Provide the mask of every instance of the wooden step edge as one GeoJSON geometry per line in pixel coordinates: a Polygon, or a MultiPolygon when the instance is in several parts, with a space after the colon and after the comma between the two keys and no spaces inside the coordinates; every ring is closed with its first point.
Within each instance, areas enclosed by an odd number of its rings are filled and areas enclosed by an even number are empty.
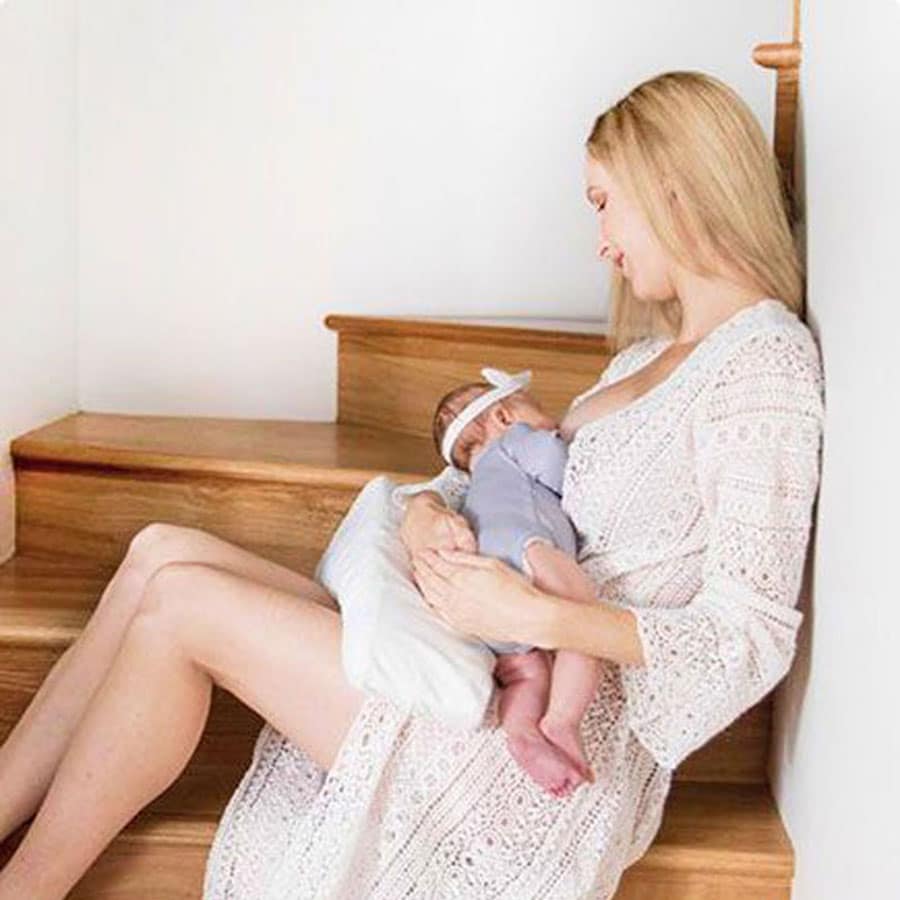
{"type": "Polygon", "coordinates": [[[218,824],[218,817],[180,816],[142,811],[114,839],[115,843],[125,844],[130,843],[193,846],[210,847],[218,824]]]}
{"type": "Polygon", "coordinates": [[[0,647],[48,647],[65,649],[79,637],[90,617],[91,610],[74,609],[53,607],[2,607],[0,611],[0,647]]]}
{"type": "Polygon", "coordinates": [[[167,477],[181,477],[195,479],[199,477],[335,488],[360,489],[375,476],[383,474],[398,482],[409,483],[431,479],[435,473],[414,473],[384,469],[328,467],[296,462],[286,463],[232,459],[219,457],[199,456],[104,446],[47,441],[38,436],[24,435],[11,441],[10,451],[15,467],[23,469],[68,470],[75,468],[100,472],[111,470],[151,476],[164,472],[167,477]]]}
{"type": "Polygon", "coordinates": [[[769,786],[732,783],[715,784],[690,781],[673,781],[666,803],[662,825],[653,842],[644,855],[635,865],[642,873],[660,881],[700,879],[713,871],[717,877],[770,884],[790,884],[795,872],[794,851],[769,786]]]}
{"type": "Polygon", "coordinates": [[[483,343],[596,354],[611,354],[611,338],[606,320],[550,320],[534,319],[535,325],[529,325],[526,318],[516,317],[489,319],[398,316],[389,317],[330,314],[323,319],[326,327],[338,333],[371,334],[451,340],[456,342],[483,343]]]}
{"type": "Polygon", "coordinates": [[[790,883],[794,875],[794,861],[792,853],[777,854],[760,852],[745,852],[738,848],[725,850],[701,847],[672,847],[661,844],[652,844],[645,854],[636,864],[644,875],[652,874],[661,881],[707,875],[714,871],[717,877],[737,879],[742,878],[765,882],[781,884],[790,883]]]}
{"type": "MultiPolygon", "coordinates": [[[[710,790],[709,795],[718,812],[705,822],[685,824],[683,806],[691,806],[697,800],[684,801],[679,795],[696,792],[675,786],[664,815],[678,823],[674,828],[663,826],[645,853],[626,870],[629,878],[643,883],[678,884],[717,884],[726,896],[729,885],[775,888],[789,886],[794,876],[793,850],[781,836],[783,829],[774,806],[757,811],[758,831],[769,835],[770,849],[748,849],[737,843],[742,839],[750,843],[746,813],[740,809],[740,799],[735,800],[734,816],[740,822],[733,837],[728,832],[730,809],[721,805],[722,790],[710,790]]],[[[114,839],[113,844],[157,844],[210,847],[221,816],[156,812],[148,809],[140,812],[114,839]]]]}

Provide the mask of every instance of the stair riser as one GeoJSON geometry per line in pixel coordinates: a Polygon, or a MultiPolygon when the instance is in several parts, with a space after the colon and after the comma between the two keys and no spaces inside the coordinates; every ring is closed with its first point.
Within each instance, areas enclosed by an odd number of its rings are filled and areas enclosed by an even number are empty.
{"type": "Polygon", "coordinates": [[[789,885],[763,881],[724,879],[714,881],[697,879],[661,881],[656,881],[639,871],[626,870],[613,900],[791,900],[791,889],[789,885]]]}
{"type": "Polygon", "coordinates": [[[165,843],[130,842],[117,838],[99,858],[74,889],[67,894],[67,900],[197,900],[201,897],[208,847],[187,845],[169,845],[165,843]]]}
{"type": "MultiPolygon", "coordinates": [[[[685,761],[676,773],[676,780],[688,781],[766,783],[765,765],[771,709],[768,700],[750,710],[727,730],[685,761]]],[[[235,766],[239,769],[246,765],[256,736],[262,724],[262,719],[226,691],[217,689],[215,693],[209,723],[190,766],[235,766]]],[[[62,653],[62,648],[3,646],[0,656],[0,743],[20,717],[55,662],[62,653]]]]}
{"type": "Polygon", "coordinates": [[[481,380],[480,368],[489,366],[514,372],[529,368],[533,374],[532,392],[548,413],[560,417],[575,396],[596,382],[610,358],[599,346],[593,352],[500,345],[484,342],[464,342],[422,337],[375,334],[341,333],[339,340],[339,362],[338,421],[386,428],[413,435],[430,437],[435,404],[447,391],[464,382],[481,380]]]}
{"type": "MultiPolygon", "coordinates": [[[[226,779],[231,786],[236,785],[250,761],[254,742],[263,723],[261,718],[226,691],[216,687],[205,732],[182,778],[208,779],[214,777],[226,779]]],[[[4,741],[22,715],[62,652],[59,648],[3,646],[0,650],[0,745],[4,741]]],[[[156,807],[165,809],[172,805],[166,803],[164,797],[158,800],[156,807]]],[[[184,785],[179,784],[179,791],[183,793],[184,785]]]]}
{"type": "Polygon", "coordinates": [[[124,471],[96,471],[75,467],[46,468],[20,464],[16,469],[17,497],[17,552],[23,554],[79,559],[115,565],[121,561],[133,536],[147,523],[161,521],[201,528],[264,557],[304,573],[312,572],[332,533],[359,490],[318,485],[289,484],[208,478],[191,478],[124,471]]]}
{"type": "MultiPolygon", "coordinates": [[[[68,897],[72,900],[194,900],[201,896],[208,852],[208,848],[194,845],[173,845],[132,842],[116,839],[68,897]]],[[[790,886],[766,880],[720,878],[714,881],[700,875],[679,880],[658,881],[642,871],[640,861],[631,869],[627,870],[613,900],[745,900],[790,900],[790,886]]]]}

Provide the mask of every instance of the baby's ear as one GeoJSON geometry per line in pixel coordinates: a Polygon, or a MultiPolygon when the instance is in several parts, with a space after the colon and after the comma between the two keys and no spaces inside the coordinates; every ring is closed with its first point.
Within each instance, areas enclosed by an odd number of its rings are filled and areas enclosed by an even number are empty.
{"type": "Polygon", "coordinates": [[[507,403],[502,400],[496,404],[497,405],[493,413],[502,425],[507,426],[515,420],[514,412],[507,403]]]}

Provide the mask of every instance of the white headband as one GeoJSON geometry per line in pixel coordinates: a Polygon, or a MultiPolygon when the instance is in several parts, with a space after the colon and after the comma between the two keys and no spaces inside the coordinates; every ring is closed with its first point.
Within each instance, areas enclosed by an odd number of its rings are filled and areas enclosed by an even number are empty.
{"type": "Polygon", "coordinates": [[[453,447],[464,428],[482,412],[495,402],[508,396],[528,386],[531,380],[531,371],[527,370],[512,375],[502,370],[491,368],[484,368],[480,371],[484,379],[493,386],[490,390],[480,395],[462,409],[449,425],[442,440],[441,453],[446,462],[454,466],[451,456],[453,447]]]}

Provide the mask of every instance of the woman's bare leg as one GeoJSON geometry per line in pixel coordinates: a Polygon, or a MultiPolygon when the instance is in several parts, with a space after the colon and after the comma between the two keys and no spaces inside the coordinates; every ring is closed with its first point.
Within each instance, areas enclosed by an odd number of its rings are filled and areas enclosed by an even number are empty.
{"type": "Polygon", "coordinates": [[[0,900],[62,900],[100,853],[135,814],[168,787],[185,767],[204,729],[214,682],[236,695],[324,767],[329,769],[365,697],[345,681],[340,658],[341,625],[338,613],[283,590],[264,585],[219,568],[195,563],[170,563],[151,577],[111,668],[80,721],[30,829],[0,877],[0,900]]]}
{"type": "Polygon", "coordinates": [[[0,748],[0,842],[34,814],[43,798],[81,716],[109,670],[137,608],[149,577],[165,564],[178,561],[208,563],[334,609],[338,607],[323,586],[297,572],[263,558],[200,529],[153,522],[134,536],[124,559],[106,587],[83,633],[56,662],[23,714],[0,748]]]}

